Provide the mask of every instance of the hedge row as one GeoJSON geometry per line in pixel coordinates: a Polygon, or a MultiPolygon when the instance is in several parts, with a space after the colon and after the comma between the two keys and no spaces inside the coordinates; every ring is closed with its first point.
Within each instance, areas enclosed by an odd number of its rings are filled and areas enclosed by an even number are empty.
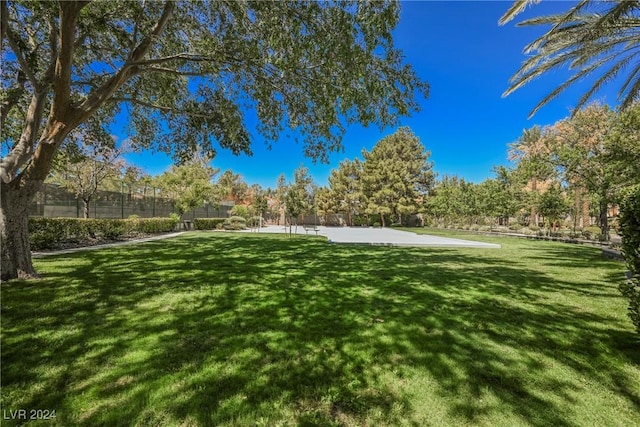
{"type": "Polygon", "coordinates": [[[622,237],[622,250],[628,267],[631,273],[629,280],[620,284],[619,288],[623,295],[627,297],[629,301],[628,314],[640,334],[640,184],[625,191],[621,200],[620,207],[619,226],[622,237]]]}
{"type": "Polygon", "coordinates": [[[246,219],[242,217],[238,216],[232,216],[228,218],[194,218],[194,225],[195,229],[200,230],[212,230],[216,229],[219,230],[223,229],[228,230],[239,230],[246,229],[247,223],[246,219]]]}
{"type": "Polygon", "coordinates": [[[101,238],[112,240],[128,235],[138,233],[156,233],[173,231],[177,222],[170,218],[143,218],[121,219],[93,219],[71,218],[52,218],[34,217],[29,219],[29,236],[32,250],[48,249],[57,247],[60,243],[85,240],[95,238],[101,238]]]}
{"type": "Polygon", "coordinates": [[[195,218],[193,223],[196,230],[208,230],[221,229],[226,219],[227,218],[195,218]]]}

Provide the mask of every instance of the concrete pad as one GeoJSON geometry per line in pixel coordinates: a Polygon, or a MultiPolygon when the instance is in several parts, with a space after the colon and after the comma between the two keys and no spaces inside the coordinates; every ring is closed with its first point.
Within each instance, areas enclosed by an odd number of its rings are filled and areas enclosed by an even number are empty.
{"type": "MultiPolygon", "coordinates": [[[[420,234],[389,228],[349,227],[328,227],[320,226],[316,227],[318,231],[317,233],[309,226],[306,231],[302,226],[294,227],[291,232],[298,234],[317,235],[324,236],[332,243],[404,246],[443,247],[499,248],[501,245],[488,243],[420,234]]],[[[290,228],[282,226],[268,226],[260,229],[259,233],[288,233],[290,228]]]]}

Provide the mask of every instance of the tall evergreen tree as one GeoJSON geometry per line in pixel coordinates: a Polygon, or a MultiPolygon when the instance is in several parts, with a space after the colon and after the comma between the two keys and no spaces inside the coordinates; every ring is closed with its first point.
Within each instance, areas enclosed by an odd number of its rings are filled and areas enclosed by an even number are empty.
{"type": "Polygon", "coordinates": [[[322,219],[321,223],[328,224],[329,215],[334,213],[338,213],[339,209],[335,202],[335,198],[331,194],[332,192],[330,188],[325,187],[321,187],[317,189],[315,196],[315,200],[317,211],[318,216],[322,219]]]}
{"type": "Polygon", "coordinates": [[[382,226],[386,226],[386,216],[390,216],[399,223],[403,223],[403,216],[415,213],[419,210],[419,200],[432,186],[434,181],[433,164],[428,161],[430,154],[419,140],[408,127],[401,127],[395,133],[384,138],[375,145],[371,152],[363,150],[364,161],[362,177],[362,192],[365,203],[365,212],[372,215],[379,215],[382,226]]]}
{"type": "Polygon", "coordinates": [[[333,200],[332,204],[338,213],[346,214],[347,218],[347,226],[353,226],[353,216],[359,212],[362,200],[361,184],[362,170],[363,165],[361,161],[357,159],[351,161],[347,159],[341,162],[337,169],[332,170],[329,177],[330,192],[328,196],[333,200]]]}

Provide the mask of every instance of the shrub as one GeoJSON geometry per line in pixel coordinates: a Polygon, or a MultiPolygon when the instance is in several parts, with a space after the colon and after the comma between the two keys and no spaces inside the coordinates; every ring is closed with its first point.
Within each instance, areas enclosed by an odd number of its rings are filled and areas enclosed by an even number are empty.
{"type": "Polygon", "coordinates": [[[32,250],[39,250],[55,247],[57,243],[63,241],[66,236],[66,231],[58,222],[51,218],[45,218],[35,217],[29,219],[29,236],[32,250]]]}
{"type": "Polygon", "coordinates": [[[354,227],[355,226],[367,226],[372,224],[370,222],[365,215],[354,215],[352,219],[354,227]]]}
{"type": "Polygon", "coordinates": [[[57,247],[61,243],[67,241],[72,241],[83,240],[91,238],[102,237],[108,239],[115,239],[125,234],[125,224],[124,220],[116,219],[95,219],[73,218],[38,218],[29,218],[29,236],[33,250],[37,250],[57,247]]]}
{"type": "Polygon", "coordinates": [[[29,221],[29,234],[32,250],[52,249],[58,247],[61,243],[85,240],[99,237],[110,240],[114,240],[128,234],[137,233],[155,233],[172,231],[175,225],[174,219],[168,218],[147,218],[117,219],[94,219],[72,218],[51,218],[31,217],[29,221]]]}
{"type": "Polygon", "coordinates": [[[601,231],[599,227],[594,226],[590,226],[585,228],[582,230],[582,235],[587,239],[598,239],[601,234],[601,231]]]}
{"type": "Polygon", "coordinates": [[[194,218],[194,225],[195,229],[200,230],[211,230],[218,229],[222,228],[222,224],[225,222],[226,218],[194,218]]]}
{"type": "Polygon", "coordinates": [[[640,333],[640,184],[628,189],[622,194],[620,206],[619,224],[620,232],[622,236],[622,251],[631,274],[631,276],[627,281],[620,284],[619,289],[624,296],[629,299],[628,314],[636,328],[637,332],[640,333]]]}
{"type": "Polygon", "coordinates": [[[245,218],[238,216],[231,216],[224,221],[223,226],[225,229],[230,230],[241,230],[246,229],[246,222],[245,218]]]}
{"type": "Polygon", "coordinates": [[[135,218],[125,220],[125,227],[128,233],[133,233],[137,232],[142,233],[149,234],[165,232],[172,232],[176,224],[176,222],[171,218],[135,218]]]}
{"type": "Polygon", "coordinates": [[[374,222],[373,225],[373,227],[380,227],[381,225],[381,223],[379,222],[374,222]]]}
{"type": "Polygon", "coordinates": [[[247,219],[248,219],[250,215],[249,211],[249,207],[244,205],[234,205],[230,212],[231,212],[232,217],[241,217],[246,220],[247,219]]]}

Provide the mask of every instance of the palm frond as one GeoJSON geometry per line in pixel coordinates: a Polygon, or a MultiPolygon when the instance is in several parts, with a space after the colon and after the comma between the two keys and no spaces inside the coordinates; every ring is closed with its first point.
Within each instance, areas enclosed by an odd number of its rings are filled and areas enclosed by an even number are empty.
{"type": "Polygon", "coordinates": [[[499,25],[504,25],[512,20],[518,15],[524,11],[527,7],[531,5],[538,4],[541,0],[516,0],[512,5],[498,21],[499,25]]]}
{"type": "MultiPolygon", "coordinates": [[[[582,0],[564,14],[545,16],[529,19],[518,24],[519,26],[546,25],[551,27],[548,31],[525,47],[525,53],[532,55],[525,60],[510,80],[511,84],[502,96],[507,96],[533,80],[554,69],[564,68],[576,71],[571,77],[544,97],[532,110],[530,117],[546,104],[575,82],[597,72],[601,73],[588,90],[583,94],[578,102],[578,107],[582,106],[604,86],[614,81],[630,64],[634,64],[640,49],[640,0],[610,2],[598,2],[591,0],[582,0]]],[[[618,100],[625,106],[638,99],[640,88],[639,65],[628,77],[618,95],[618,100]]],[[[515,2],[510,10],[516,11],[515,2]]]]}

